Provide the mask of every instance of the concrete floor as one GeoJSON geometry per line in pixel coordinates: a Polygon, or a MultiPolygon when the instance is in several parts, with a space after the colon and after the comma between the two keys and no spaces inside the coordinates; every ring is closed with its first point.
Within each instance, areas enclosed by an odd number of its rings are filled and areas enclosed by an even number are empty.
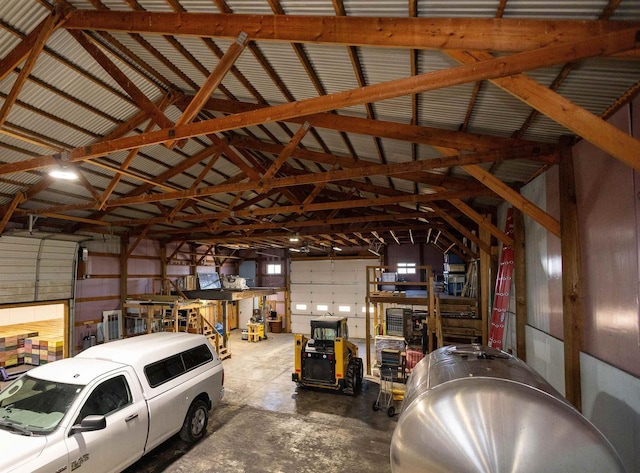
{"type": "MultiPolygon", "coordinates": [[[[175,436],[130,467],[126,472],[190,472],[261,473],[298,472],[302,473],[355,471],[361,473],[372,472],[381,473],[390,472],[389,446],[398,417],[389,418],[384,411],[374,412],[372,408],[378,394],[379,386],[374,378],[365,378],[361,392],[354,397],[328,391],[297,388],[291,380],[293,365],[293,334],[268,334],[268,339],[254,344],[240,339],[240,331],[232,332],[229,346],[232,356],[223,361],[225,372],[225,396],[219,405],[211,411],[207,435],[201,442],[190,446],[175,436]]],[[[359,342],[359,353],[366,365],[364,344],[359,342]]]]}

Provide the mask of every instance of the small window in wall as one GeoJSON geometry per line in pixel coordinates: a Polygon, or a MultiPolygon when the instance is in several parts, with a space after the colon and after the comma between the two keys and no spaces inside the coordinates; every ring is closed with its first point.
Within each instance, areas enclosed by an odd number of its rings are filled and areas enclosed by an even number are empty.
{"type": "Polygon", "coordinates": [[[328,305],[324,305],[320,304],[322,305],[317,305],[317,310],[320,311],[328,311],[328,305]]]}
{"type": "MultiPolygon", "coordinates": [[[[366,306],[362,306],[361,311],[364,313],[366,313],[366,306]]],[[[371,313],[375,312],[374,311],[374,307],[372,306],[370,306],[369,311],[371,313]]]]}
{"type": "Polygon", "coordinates": [[[271,263],[267,264],[267,274],[272,275],[278,275],[282,273],[282,265],[279,263],[271,263]]]}
{"type": "Polygon", "coordinates": [[[295,306],[296,310],[307,310],[307,305],[305,304],[296,304],[295,306]]]}
{"type": "Polygon", "coordinates": [[[398,263],[398,274],[415,274],[416,272],[416,264],[414,263],[398,263]]]}
{"type": "Polygon", "coordinates": [[[340,305],[338,309],[339,312],[351,312],[351,310],[350,306],[346,305],[340,305]]]}

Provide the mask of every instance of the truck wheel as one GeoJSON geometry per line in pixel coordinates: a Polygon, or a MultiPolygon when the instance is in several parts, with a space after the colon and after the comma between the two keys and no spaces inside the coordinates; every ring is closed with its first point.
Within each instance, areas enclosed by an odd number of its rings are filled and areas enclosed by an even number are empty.
{"type": "Polygon", "coordinates": [[[208,422],[208,406],[204,401],[197,399],[192,403],[186,416],[181,430],[179,434],[181,439],[189,443],[193,443],[199,440],[204,436],[208,422]]]}

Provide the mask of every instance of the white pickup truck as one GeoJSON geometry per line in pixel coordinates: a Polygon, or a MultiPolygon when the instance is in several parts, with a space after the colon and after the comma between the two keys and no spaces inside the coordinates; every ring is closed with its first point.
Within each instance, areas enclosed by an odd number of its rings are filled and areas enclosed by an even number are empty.
{"type": "Polygon", "coordinates": [[[221,362],[207,339],[201,335],[161,332],[112,342],[92,347],[74,357],[33,368],[0,391],[0,472],[43,472],[58,473],[78,470],[90,473],[121,471],[177,432],[184,441],[195,442],[205,435],[210,410],[223,396],[224,373],[221,362]]]}

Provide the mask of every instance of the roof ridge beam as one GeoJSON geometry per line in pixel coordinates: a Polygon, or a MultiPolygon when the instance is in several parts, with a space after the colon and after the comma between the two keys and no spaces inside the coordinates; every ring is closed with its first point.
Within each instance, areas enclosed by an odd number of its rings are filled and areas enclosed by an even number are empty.
{"type": "Polygon", "coordinates": [[[293,43],[306,43],[422,49],[458,49],[504,51],[510,52],[531,50],[563,42],[572,42],[621,30],[640,27],[640,22],[596,20],[555,20],[487,18],[421,18],[283,15],[263,15],[153,12],[143,11],[104,11],[74,10],[64,27],[68,29],[97,30],[202,37],[235,38],[244,30],[254,41],[275,41],[293,43]]]}

